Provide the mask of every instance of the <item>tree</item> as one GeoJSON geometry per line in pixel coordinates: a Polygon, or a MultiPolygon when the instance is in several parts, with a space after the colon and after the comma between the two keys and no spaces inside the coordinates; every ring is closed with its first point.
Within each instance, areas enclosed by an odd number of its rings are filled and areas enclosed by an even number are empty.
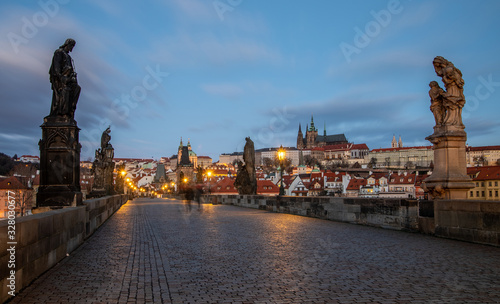
{"type": "Polygon", "coordinates": [[[369,164],[368,162],[368,167],[371,168],[375,168],[377,163],[377,159],[374,157],[373,156],[370,160],[369,164]]]}
{"type": "Polygon", "coordinates": [[[475,156],[473,159],[474,162],[476,166],[483,166],[487,164],[486,158],[482,155],[480,156],[475,156]]]}
{"type": "Polygon", "coordinates": [[[205,170],[199,165],[197,166],[196,181],[199,184],[203,183],[203,175],[205,174],[205,170]]]}
{"type": "Polygon", "coordinates": [[[7,175],[13,168],[15,164],[15,161],[9,156],[3,153],[0,153],[0,175],[7,175]]]}
{"type": "Polygon", "coordinates": [[[314,167],[316,165],[320,165],[319,161],[315,158],[310,155],[306,155],[305,157],[304,155],[304,164],[310,167],[314,167]]]}

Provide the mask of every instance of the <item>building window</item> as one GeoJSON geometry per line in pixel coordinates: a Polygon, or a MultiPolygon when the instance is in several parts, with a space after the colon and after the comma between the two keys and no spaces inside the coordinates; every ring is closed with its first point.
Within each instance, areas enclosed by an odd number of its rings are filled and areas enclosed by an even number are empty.
{"type": "Polygon", "coordinates": [[[485,198],[485,191],[482,191],[481,193],[483,198],[484,196],[485,198]]]}
{"type": "Polygon", "coordinates": [[[489,188],[490,187],[492,186],[492,182],[490,180],[488,183],[489,188]]]}
{"type": "Polygon", "coordinates": [[[495,190],[495,197],[498,197],[498,190],[495,190]]]}
{"type": "Polygon", "coordinates": [[[492,197],[492,191],[490,189],[489,193],[489,197],[492,197]]]}
{"type": "Polygon", "coordinates": [[[479,191],[476,191],[476,197],[479,197],[479,191]]]}
{"type": "Polygon", "coordinates": [[[474,197],[473,192],[474,191],[470,191],[470,197],[474,197]]]}
{"type": "Polygon", "coordinates": [[[498,182],[496,180],[494,183],[495,186],[498,186],[498,182]]]}
{"type": "Polygon", "coordinates": [[[476,187],[479,187],[479,182],[476,182],[476,187]]]}
{"type": "Polygon", "coordinates": [[[483,182],[481,182],[481,187],[484,187],[485,185],[485,183],[483,182]]]}

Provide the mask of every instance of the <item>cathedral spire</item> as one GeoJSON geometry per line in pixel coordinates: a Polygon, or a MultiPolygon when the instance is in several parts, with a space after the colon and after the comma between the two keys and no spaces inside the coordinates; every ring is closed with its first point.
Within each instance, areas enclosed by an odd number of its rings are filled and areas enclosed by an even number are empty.
{"type": "Polygon", "coordinates": [[[313,115],[311,115],[311,126],[309,130],[312,131],[317,131],[315,128],[313,119],[313,115]]]}
{"type": "Polygon", "coordinates": [[[326,141],[327,132],[326,134],[326,121],[324,124],[324,135],[326,141]]]}
{"type": "Polygon", "coordinates": [[[399,136],[398,147],[401,148],[403,147],[402,138],[401,140],[401,135],[399,136]]]}
{"type": "Polygon", "coordinates": [[[180,139],[180,143],[179,148],[182,149],[183,144],[182,137],[180,139]]]}
{"type": "Polygon", "coordinates": [[[393,138],[391,144],[391,148],[397,148],[397,142],[394,134],[393,133],[393,138]]]}
{"type": "Polygon", "coordinates": [[[301,128],[301,124],[299,122],[299,131],[297,132],[302,133],[301,128]]]}

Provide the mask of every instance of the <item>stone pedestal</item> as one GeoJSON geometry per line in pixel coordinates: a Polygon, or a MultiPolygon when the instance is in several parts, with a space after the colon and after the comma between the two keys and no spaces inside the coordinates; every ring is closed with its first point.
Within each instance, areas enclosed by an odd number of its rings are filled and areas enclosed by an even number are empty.
{"type": "Polygon", "coordinates": [[[467,136],[463,126],[438,126],[434,128],[434,134],[425,138],[434,144],[434,167],[433,174],[424,180],[424,189],[429,192],[431,199],[466,199],[468,190],[475,186],[471,179],[467,176],[466,155],[465,145],[467,136]]]}
{"type": "Polygon", "coordinates": [[[37,207],[64,206],[74,206],[81,205],[82,201],[82,195],[80,187],[80,156],[81,146],[79,142],[79,130],[75,120],[61,117],[45,117],[44,122],[41,126],[42,130],[42,138],[39,143],[40,153],[40,185],[37,195],[37,207]]]}

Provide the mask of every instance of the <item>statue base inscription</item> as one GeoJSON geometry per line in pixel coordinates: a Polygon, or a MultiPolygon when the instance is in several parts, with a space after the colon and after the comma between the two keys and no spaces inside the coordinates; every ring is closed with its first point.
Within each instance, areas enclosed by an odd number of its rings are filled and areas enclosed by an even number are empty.
{"type": "Polygon", "coordinates": [[[41,126],[42,130],[42,138],[39,143],[40,153],[40,185],[37,195],[37,207],[56,206],[74,206],[81,205],[82,201],[82,195],[80,187],[80,154],[81,146],[79,142],[79,129],[73,119],[57,117],[45,117],[44,122],[41,126]]]}

